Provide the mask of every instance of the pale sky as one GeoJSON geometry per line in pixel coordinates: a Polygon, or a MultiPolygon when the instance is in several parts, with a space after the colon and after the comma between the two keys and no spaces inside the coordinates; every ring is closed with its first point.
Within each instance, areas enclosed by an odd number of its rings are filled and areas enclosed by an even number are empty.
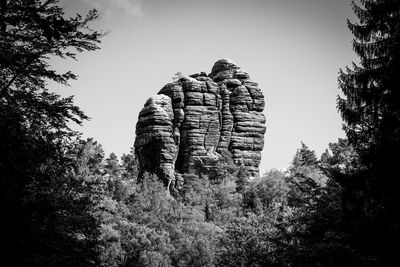
{"type": "Polygon", "coordinates": [[[336,109],[336,98],[339,93],[337,86],[338,70],[356,60],[351,45],[351,35],[346,26],[346,18],[354,19],[349,0],[154,0],[61,0],[68,14],[83,14],[92,8],[98,8],[103,18],[92,26],[110,32],[103,40],[100,50],[79,55],[78,61],[57,61],[53,64],[60,70],[71,70],[80,76],[78,80],[71,82],[71,87],[54,86],[63,95],[75,95],[75,102],[92,119],[77,129],[86,137],[92,137],[102,144],[107,155],[113,151],[119,156],[128,152],[133,145],[135,137],[135,127],[139,112],[148,98],[158,92],[177,71],[187,75],[201,71],[210,72],[214,62],[225,57],[231,59],[249,73],[253,81],[257,81],[264,94],[266,105],[264,112],[267,119],[267,128],[260,170],[275,168],[282,169],[288,167],[302,141],[319,155],[327,148],[329,142],[335,142],[340,137],[344,137],[341,125],[341,119],[336,109]]]}

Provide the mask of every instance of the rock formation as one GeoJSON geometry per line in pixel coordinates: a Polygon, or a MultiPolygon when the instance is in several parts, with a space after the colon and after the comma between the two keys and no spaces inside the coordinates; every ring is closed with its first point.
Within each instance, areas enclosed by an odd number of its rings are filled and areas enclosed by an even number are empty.
{"type": "Polygon", "coordinates": [[[194,74],[188,77],[183,77],[176,81],[165,85],[157,95],[149,98],[140,113],[136,127],[136,139],[134,145],[141,171],[155,172],[168,186],[180,178],[182,174],[195,174],[212,175],[212,171],[216,169],[222,153],[229,151],[235,165],[244,167],[251,176],[258,176],[262,150],[264,145],[265,117],[262,112],[264,108],[264,97],[256,82],[251,81],[250,76],[232,61],[224,59],[216,62],[209,75],[203,72],[194,74]]]}

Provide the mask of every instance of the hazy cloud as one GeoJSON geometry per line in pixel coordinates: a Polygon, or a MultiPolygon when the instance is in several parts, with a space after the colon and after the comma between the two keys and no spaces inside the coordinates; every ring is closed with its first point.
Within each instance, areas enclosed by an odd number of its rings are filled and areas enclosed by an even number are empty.
{"type": "Polygon", "coordinates": [[[104,14],[117,13],[125,13],[126,15],[133,16],[140,16],[141,14],[141,5],[143,1],[144,0],[84,0],[84,1],[100,11],[106,13],[104,14]]]}

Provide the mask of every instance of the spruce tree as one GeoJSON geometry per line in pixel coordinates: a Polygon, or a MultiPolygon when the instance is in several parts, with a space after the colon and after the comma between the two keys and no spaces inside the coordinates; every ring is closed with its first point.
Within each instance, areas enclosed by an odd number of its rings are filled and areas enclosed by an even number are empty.
{"type": "Polygon", "coordinates": [[[400,123],[400,106],[398,101],[400,97],[399,84],[399,64],[400,46],[399,42],[400,32],[400,2],[396,0],[362,0],[362,6],[358,6],[353,1],[353,9],[360,22],[356,23],[348,22],[348,27],[354,36],[353,43],[354,50],[360,58],[360,64],[353,63],[353,68],[340,69],[339,78],[339,86],[346,98],[338,97],[338,107],[345,123],[344,128],[351,142],[359,151],[364,152],[375,149],[379,140],[391,138],[399,140],[400,133],[395,133],[400,123]],[[386,136],[390,132],[390,136],[386,136]]]}
{"type": "MultiPolygon", "coordinates": [[[[400,151],[400,63],[400,0],[363,0],[360,7],[353,2],[353,9],[360,22],[356,23],[348,22],[348,26],[354,36],[353,43],[354,50],[360,58],[360,64],[353,63],[353,68],[347,68],[339,73],[339,85],[345,97],[338,97],[338,108],[344,121],[344,128],[351,144],[356,148],[368,165],[375,165],[382,159],[389,160],[388,152],[392,152],[398,155],[400,151]]],[[[385,167],[391,169],[395,167],[385,163],[385,167]]]]}
{"type": "Polygon", "coordinates": [[[400,10],[400,0],[362,0],[360,5],[353,3],[353,10],[359,22],[348,22],[348,26],[354,37],[353,42],[353,47],[361,62],[339,72],[339,86],[345,97],[338,97],[338,108],[344,121],[344,129],[351,145],[354,146],[366,168],[360,170],[357,179],[349,177],[344,186],[345,191],[349,195],[363,195],[361,203],[355,203],[350,199],[343,200],[346,205],[357,204],[360,214],[347,214],[358,233],[352,232],[349,239],[352,246],[371,259],[375,259],[377,264],[388,264],[391,258],[395,258],[398,245],[394,245],[399,236],[399,221],[397,209],[400,202],[400,195],[398,189],[400,185],[398,157],[400,153],[400,10]]]}

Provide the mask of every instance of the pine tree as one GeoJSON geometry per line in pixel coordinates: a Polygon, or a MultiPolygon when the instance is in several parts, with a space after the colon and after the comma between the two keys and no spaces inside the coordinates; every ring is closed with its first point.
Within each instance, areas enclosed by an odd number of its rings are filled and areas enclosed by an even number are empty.
{"type": "Polygon", "coordinates": [[[397,189],[400,184],[396,176],[399,171],[396,156],[400,154],[400,1],[394,0],[364,0],[361,7],[353,3],[353,9],[359,20],[359,23],[347,23],[354,36],[353,45],[355,52],[360,58],[360,65],[353,64],[353,69],[340,70],[339,77],[339,85],[346,98],[338,97],[338,107],[344,121],[344,127],[350,142],[354,146],[366,165],[370,170],[370,178],[364,180],[371,189],[371,197],[385,205],[389,205],[394,201],[400,201],[397,189]]]}
{"type": "Polygon", "coordinates": [[[294,157],[292,164],[294,168],[302,166],[315,166],[317,163],[317,158],[314,151],[310,150],[307,145],[305,145],[302,141],[301,143],[302,147],[299,149],[297,151],[294,157]]]}
{"type": "Polygon", "coordinates": [[[339,77],[339,85],[346,98],[338,97],[338,107],[345,123],[344,127],[351,143],[360,151],[372,149],[377,145],[378,140],[391,138],[399,140],[400,132],[393,136],[400,123],[400,107],[399,103],[400,97],[399,83],[400,29],[400,2],[396,0],[362,0],[363,8],[353,3],[353,9],[359,20],[359,24],[348,21],[348,26],[354,36],[353,43],[354,50],[360,58],[360,65],[353,64],[353,69],[347,67],[345,71],[340,70],[339,77]]]}
{"type": "Polygon", "coordinates": [[[360,58],[360,65],[353,64],[353,69],[340,70],[339,77],[339,85],[345,98],[338,97],[338,107],[344,121],[344,128],[350,142],[368,165],[376,166],[376,174],[386,169],[386,175],[394,172],[397,164],[392,164],[391,155],[398,155],[400,151],[400,48],[400,1],[394,0],[364,0],[361,7],[353,3],[353,9],[359,20],[359,23],[348,22],[349,28],[354,36],[353,47],[356,53],[360,58]]]}
{"type": "MultiPolygon", "coordinates": [[[[400,151],[400,0],[362,0],[360,5],[353,3],[353,10],[359,22],[348,22],[348,26],[354,37],[353,42],[354,51],[360,58],[360,63],[339,72],[339,86],[345,96],[338,98],[338,108],[344,121],[344,128],[350,143],[356,150],[366,168],[353,177],[348,176],[344,190],[349,195],[363,195],[363,202],[357,204],[361,212],[357,214],[346,214],[347,218],[351,218],[351,222],[358,233],[352,232],[349,236],[353,247],[369,258],[376,260],[375,264],[386,264],[396,258],[396,252],[399,246],[394,245],[400,236],[398,226],[400,221],[397,212],[400,196],[398,189],[400,185],[398,158],[400,151]]],[[[355,201],[343,199],[347,203],[355,201]]]]}

